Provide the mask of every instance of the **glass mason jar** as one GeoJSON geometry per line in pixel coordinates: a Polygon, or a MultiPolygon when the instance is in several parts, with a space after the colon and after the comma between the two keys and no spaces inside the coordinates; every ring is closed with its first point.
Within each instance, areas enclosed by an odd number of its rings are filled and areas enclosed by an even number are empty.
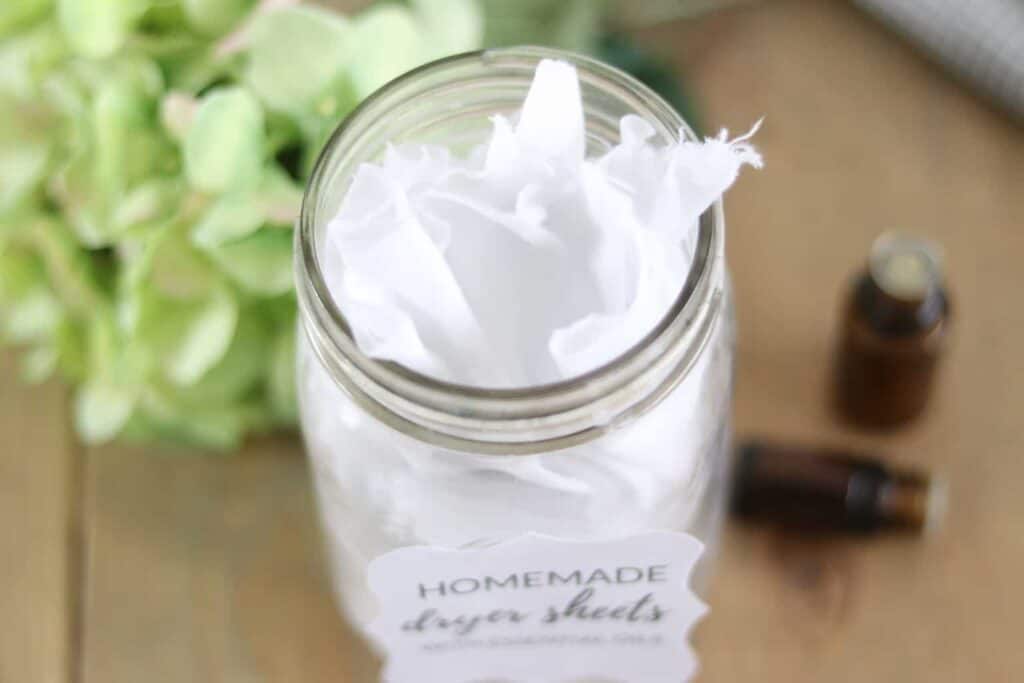
{"type": "Polygon", "coordinates": [[[306,192],[297,234],[296,265],[300,312],[298,384],[303,430],[332,568],[332,581],[345,613],[359,632],[374,618],[379,607],[366,577],[370,562],[398,548],[425,546],[453,549],[477,548],[533,532],[574,541],[597,541],[657,530],[686,532],[706,545],[694,579],[700,594],[724,516],[728,476],[734,328],[724,260],[724,222],[720,201],[700,216],[691,270],[674,304],[657,326],[629,351],[585,375],[549,385],[496,390],[453,385],[362,354],[326,286],[320,264],[327,222],[336,214],[358,164],[380,158],[388,142],[428,142],[465,150],[489,138],[493,114],[513,115],[521,106],[540,58],[552,57],[572,62],[578,69],[586,119],[588,155],[600,153],[618,142],[620,118],[636,113],[655,125],[657,144],[670,144],[692,133],[674,109],[649,89],[618,70],[583,57],[534,48],[514,48],[460,55],[423,66],[382,87],[338,127],[319,159],[306,192]]]}

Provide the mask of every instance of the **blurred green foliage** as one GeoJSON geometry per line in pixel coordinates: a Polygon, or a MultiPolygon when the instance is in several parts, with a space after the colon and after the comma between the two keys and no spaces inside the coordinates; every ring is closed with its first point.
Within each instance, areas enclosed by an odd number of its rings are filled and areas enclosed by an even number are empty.
{"type": "Polygon", "coordinates": [[[391,78],[424,61],[481,45],[482,19],[474,0],[423,0],[375,5],[352,17],[294,3],[245,0],[5,0],[0,5],[0,332],[5,340],[24,347],[23,373],[34,382],[58,373],[75,385],[74,416],[79,435],[90,443],[118,437],[170,440],[223,449],[234,447],[247,432],[294,424],[296,416],[293,370],[295,314],[291,268],[292,232],[304,179],[326,135],[359,100],[391,78]]]}
{"type": "Polygon", "coordinates": [[[533,44],[555,46],[576,52],[591,53],[597,48],[599,37],[604,26],[605,15],[611,6],[613,0],[481,0],[487,19],[485,27],[485,45],[490,46],[504,46],[533,44]]]}
{"type": "Polygon", "coordinates": [[[430,59],[487,45],[535,43],[600,54],[673,96],[674,79],[627,42],[598,42],[607,0],[411,0],[379,2],[351,17],[293,0],[1,0],[0,5],[0,339],[23,347],[22,374],[32,382],[58,374],[75,386],[74,413],[77,432],[91,444],[118,437],[178,442],[218,449],[233,449],[247,433],[293,425],[296,419],[293,367],[296,313],[292,277],[292,230],[306,177],[327,135],[358,102],[391,78],[430,59]]]}

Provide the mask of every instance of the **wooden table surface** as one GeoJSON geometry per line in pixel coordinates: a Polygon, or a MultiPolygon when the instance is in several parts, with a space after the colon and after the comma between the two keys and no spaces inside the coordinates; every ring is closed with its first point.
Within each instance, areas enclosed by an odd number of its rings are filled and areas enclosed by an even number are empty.
{"type": "MultiPolygon", "coordinates": [[[[980,103],[880,27],[841,2],[769,2],[646,31],[642,36],[675,58],[703,105],[706,121],[741,131],[763,114],[766,122],[757,140],[768,162],[762,173],[747,173],[727,198],[730,250],[741,325],[736,404],[738,432],[886,449],[895,460],[945,471],[952,484],[952,509],[943,533],[928,541],[896,538],[809,543],[768,530],[730,526],[712,596],[713,611],[697,634],[706,681],[738,681],[1010,681],[1024,669],[1022,577],[1024,573],[1024,440],[1024,304],[1024,134],[1009,119],[980,103]],[[825,401],[839,294],[876,234],[896,227],[939,238],[947,250],[957,316],[956,338],[931,415],[913,427],[891,435],[860,434],[836,422],[825,401]]],[[[0,392],[0,683],[347,682],[370,665],[339,620],[326,586],[306,469],[298,441],[287,437],[253,444],[236,457],[200,456],[119,446],[83,450],[68,433],[66,394],[55,384],[28,389],[16,383],[13,359],[5,356],[0,392]]]]}

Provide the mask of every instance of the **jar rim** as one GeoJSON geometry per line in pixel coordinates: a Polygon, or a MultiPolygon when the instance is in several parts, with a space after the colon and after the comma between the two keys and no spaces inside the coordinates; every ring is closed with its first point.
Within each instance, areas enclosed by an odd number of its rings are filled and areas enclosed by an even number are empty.
{"type": "MultiPolygon", "coordinates": [[[[503,66],[532,69],[543,59],[560,59],[574,64],[582,78],[609,88],[619,96],[643,102],[646,116],[660,123],[677,141],[681,135],[696,139],[696,135],[675,109],[649,88],[617,68],[583,55],[548,48],[516,47],[467,52],[431,62],[399,76],[368,97],[337,126],[318,157],[304,195],[296,233],[295,265],[301,322],[315,352],[332,376],[361,404],[383,420],[418,438],[462,450],[506,452],[538,452],[547,439],[532,440],[532,446],[442,433],[424,423],[463,423],[467,427],[499,422],[537,425],[539,420],[562,418],[584,409],[597,399],[626,389],[663,360],[674,347],[693,337],[703,318],[715,316],[720,292],[716,284],[722,277],[724,219],[720,198],[700,216],[693,260],[683,287],[667,312],[643,338],[620,355],[585,373],[555,382],[514,388],[489,388],[453,383],[427,375],[394,363],[370,358],[358,348],[343,314],[329,291],[321,267],[318,247],[316,198],[331,174],[332,151],[342,148],[360,124],[388,111],[393,99],[405,88],[427,76],[471,66],[503,66]]],[[[673,381],[672,387],[688,369],[708,334],[698,334],[673,381]]],[[[596,425],[579,432],[576,442],[594,437],[596,425]]]]}

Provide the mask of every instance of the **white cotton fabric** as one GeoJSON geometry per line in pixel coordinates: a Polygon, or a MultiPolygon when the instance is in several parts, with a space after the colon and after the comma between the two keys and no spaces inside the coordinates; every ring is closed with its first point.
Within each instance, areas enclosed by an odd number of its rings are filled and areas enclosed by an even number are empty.
{"type": "Polygon", "coordinates": [[[557,381],[584,373],[615,358],[639,341],[665,315],[683,285],[692,262],[699,216],[732,184],[744,163],[760,168],[761,158],[747,141],[752,133],[730,142],[725,131],[702,142],[687,140],[668,146],[654,144],[655,127],[633,114],[620,120],[620,142],[601,155],[586,157],[584,112],[576,69],[563,61],[541,61],[517,121],[495,115],[491,139],[461,159],[440,146],[422,145],[391,146],[380,161],[359,166],[336,217],[327,225],[325,269],[329,287],[364,353],[447,381],[490,388],[522,387],[557,381]]]}

